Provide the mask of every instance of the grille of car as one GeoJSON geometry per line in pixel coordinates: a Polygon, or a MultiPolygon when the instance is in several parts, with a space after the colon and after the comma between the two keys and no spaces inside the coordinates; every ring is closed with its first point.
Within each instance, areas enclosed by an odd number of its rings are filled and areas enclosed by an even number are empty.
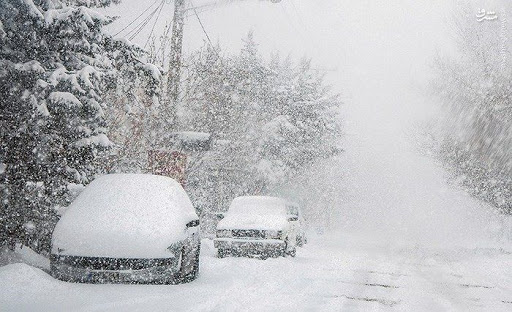
{"type": "Polygon", "coordinates": [[[141,259],[118,258],[96,257],[66,256],[52,255],[52,261],[58,264],[68,265],[69,266],[82,269],[95,270],[140,270],[160,266],[172,266],[175,261],[174,258],[141,259]]]}
{"type": "Polygon", "coordinates": [[[261,230],[233,230],[232,233],[233,237],[244,238],[265,238],[265,232],[261,230]]]}

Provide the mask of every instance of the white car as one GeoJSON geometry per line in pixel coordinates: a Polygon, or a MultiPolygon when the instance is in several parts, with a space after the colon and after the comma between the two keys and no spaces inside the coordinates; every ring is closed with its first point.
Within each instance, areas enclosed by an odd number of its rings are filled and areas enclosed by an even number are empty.
{"type": "Polygon", "coordinates": [[[228,255],[256,255],[262,258],[290,255],[295,256],[296,251],[297,221],[297,216],[291,215],[288,210],[287,202],[282,198],[263,196],[245,196],[235,198],[231,204],[230,207],[223,220],[218,223],[214,245],[218,250],[218,256],[222,258],[228,255]]]}
{"type": "Polygon", "coordinates": [[[100,177],[89,184],[67,210],[57,224],[52,237],[51,274],[56,278],[65,281],[99,283],[151,283],[166,284],[190,281],[196,278],[199,268],[200,239],[199,234],[199,220],[190,200],[180,184],[168,177],[142,174],[113,174],[100,177]]]}

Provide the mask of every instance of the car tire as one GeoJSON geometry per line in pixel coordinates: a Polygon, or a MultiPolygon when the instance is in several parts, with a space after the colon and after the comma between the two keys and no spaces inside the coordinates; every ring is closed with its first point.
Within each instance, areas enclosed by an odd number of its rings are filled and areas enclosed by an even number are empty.
{"type": "Polygon", "coordinates": [[[294,247],[293,249],[286,252],[287,255],[293,257],[297,256],[296,255],[296,248],[294,247]]]}
{"type": "Polygon", "coordinates": [[[291,249],[288,248],[288,246],[289,242],[287,241],[284,253],[284,256],[288,256],[295,257],[296,255],[296,246],[292,246],[294,247],[291,249]]]}

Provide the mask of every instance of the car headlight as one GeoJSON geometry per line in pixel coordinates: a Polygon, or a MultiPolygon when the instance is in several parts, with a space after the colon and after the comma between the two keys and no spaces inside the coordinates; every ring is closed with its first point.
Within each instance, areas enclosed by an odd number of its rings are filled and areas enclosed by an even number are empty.
{"type": "Polygon", "coordinates": [[[232,233],[231,230],[217,230],[216,235],[219,238],[228,238],[232,237],[232,233]]]}
{"type": "Polygon", "coordinates": [[[282,236],[283,231],[265,231],[265,238],[268,239],[280,239],[282,236]]]}
{"type": "Polygon", "coordinates": [[[180,256],[182,248],[182,244],[180,243],[175,243],[173,244],[166,249],[170,251],[170,252],[175,258],[180,256]]]}

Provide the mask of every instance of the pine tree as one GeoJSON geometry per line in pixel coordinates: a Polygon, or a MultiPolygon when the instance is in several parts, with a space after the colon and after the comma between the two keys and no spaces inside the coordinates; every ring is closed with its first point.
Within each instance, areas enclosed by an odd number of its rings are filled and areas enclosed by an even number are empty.
{"type": "Polygon", "coordinates": [[[276,53],[268,63],[260,56],[253,35],[249,33],[239,54],[227,56],[222,54],[218,47],[214,50],[208,47],[194,55],[188,68],[189,78],[185,107],[191,118],[187,119],[189,130],[212,132],[219,145],[209,152],[189,176],[189,191],[197,202],[205,203],[210,202],[215,210],[221,209],[237,195],[276,194],[278,189],[296,176],[305,172],[318,160],[331,157],[340,152],[339,141],[341,131],[339,114],[340,102],[336,95],[331,95],[321,76],[313,72],[309,60],[304,60],[294,65],[289,57],[281,61],[276,53]],[[204,192],[202,185],[222,185],[218,191],[214,186],[210,192],[204,192]]]}
{"type": "Polygon", "coordinates": [[[112,144],[107,135],[105,116],[106,109],[105,92],[118,84],[118,74],[124,65],[133,68],[141,63],[137,58],[139,51],[127,42],[113,39],[104,33],[102,28],[112,20],[97,13],[88,7],[93,6],[105,6],[118,1],[104,0],[88,1],[28,0],[5,0],[0,3],[0,105],[1,111],[0,162],[4,168],[0,184],[2,195],[0,222],[0,233],[3,242],[16,240],[30,245],[41,253],[49,250],[51,232],[58,217],[56,209],[68,205],[75,191],[91,181],[103,169],[98,159],[112,144]]]}

